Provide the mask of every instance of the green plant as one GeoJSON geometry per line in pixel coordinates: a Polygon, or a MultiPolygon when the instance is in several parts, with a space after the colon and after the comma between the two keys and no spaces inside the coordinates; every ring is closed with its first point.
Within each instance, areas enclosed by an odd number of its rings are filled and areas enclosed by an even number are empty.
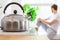
{"type": "Polygon", "coordinates": [[[34,21],[35,20],[37,15],[36,12],[38,9],[38,7],[31,8],[29,4],[25,4],[23,7],[25,12],[25,17],[28,17],[26,18],[30,17],[32,17],[28,19],[31,21],[34,21]]]}

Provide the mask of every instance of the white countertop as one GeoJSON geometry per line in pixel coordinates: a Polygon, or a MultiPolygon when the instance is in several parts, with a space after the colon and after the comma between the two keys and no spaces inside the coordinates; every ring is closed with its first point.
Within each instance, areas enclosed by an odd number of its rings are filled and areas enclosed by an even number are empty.
{"type": "Polygon", "coordinates": [[[27,32],[4,32],[4,31],[0,29],[0,35],[37,35],[34,33],[30,33],[26,31],[27,32]]]}

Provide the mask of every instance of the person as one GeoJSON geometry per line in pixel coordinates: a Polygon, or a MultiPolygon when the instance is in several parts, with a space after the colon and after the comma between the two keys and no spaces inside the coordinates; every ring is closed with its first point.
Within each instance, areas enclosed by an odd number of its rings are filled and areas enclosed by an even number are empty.
{"type": "Polygon", "coordinates": [[[52,14],[51,15],[49,18],[45,19],[38,18],[37,23],[38,29],[40,25],[41,26],[42,26],[44,30],[48,33],[47,35],[50,40],[52,40],[54,37],[55,35],[56,37],[58,25],[58,15],[57,10],[58,8],[56,4],[53,4],[51,7],[52,14]]]}

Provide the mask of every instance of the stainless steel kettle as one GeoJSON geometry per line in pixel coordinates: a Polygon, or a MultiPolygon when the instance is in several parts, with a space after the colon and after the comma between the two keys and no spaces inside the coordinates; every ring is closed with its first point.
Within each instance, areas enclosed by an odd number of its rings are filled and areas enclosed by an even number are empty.
{"type": "MultiPolygon", "coordinates": [[[[14,10],[14,14],[11,14],[3,17],[1,21],[1,26],[3,31],[8,32],[23,32],[28,30],[29,24],[28,20],[22,15],[17,14],[17,10],[14,10]]],[[[18,5],[22,10],[24,14],[24,9],[23,8],[19,3],[13,2],[11,3],[10,3],[7,5],[6,6],[3,12],[4,12],[5,15],[5,12],[8,6],[14,4],[18,5]]]]}

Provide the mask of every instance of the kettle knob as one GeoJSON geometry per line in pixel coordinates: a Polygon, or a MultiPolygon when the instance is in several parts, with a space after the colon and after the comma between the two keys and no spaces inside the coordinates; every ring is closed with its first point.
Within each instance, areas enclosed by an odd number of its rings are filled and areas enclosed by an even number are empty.
{"type": "Polygon", "coordinates": [[[14,10],[14,14],[17,14],[17,10],[14,10]]]}

